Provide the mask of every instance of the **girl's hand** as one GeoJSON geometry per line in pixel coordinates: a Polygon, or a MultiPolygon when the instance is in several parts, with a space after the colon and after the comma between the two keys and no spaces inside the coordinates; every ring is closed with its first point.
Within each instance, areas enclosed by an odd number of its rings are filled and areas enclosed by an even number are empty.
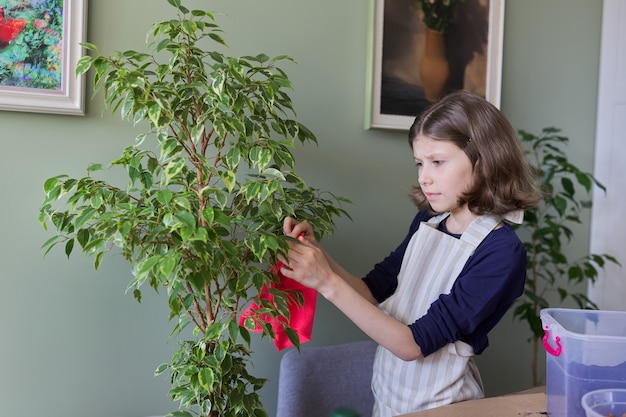
{"type": "Polygon", "coordinates": [[[315,290],[338,308],[363,331],[373,339],[403,360],[413,360],[421,357],[421,350],[415,342],[410,328],[405,324],[386,314],[375,305],[375,301],[366,285],[360,280],[356,278],[350,278],[349,282],[333,270],[323,250],[301,236],[297,241],[290,241],[287,265],[281,268],[281,274],[315,290]]]}
{"type": "Polygon", "coordinates": [[[299,237],[297,242],[290,242],[290,248],[286,265],[281,270],[281,274],[298,282],[321,293],[325,286],[332,278],[337,276],[333,272],[328,262],[324,253],[320,248],[308,241],[303,237],[299,237]]]}
{"type": "Polygon", "coordinates": [[[317,245],[314,235],[312,225],[307,221],[299,222],[291,217],[285,217],[283,224],[283,233],[287,236],[294,238],[304,237],[307,241],[317,245]]]}

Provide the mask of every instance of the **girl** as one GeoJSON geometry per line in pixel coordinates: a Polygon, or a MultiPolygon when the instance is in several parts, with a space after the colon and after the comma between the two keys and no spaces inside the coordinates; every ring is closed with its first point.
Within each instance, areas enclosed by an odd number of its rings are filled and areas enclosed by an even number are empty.
{"type": "Polygon", "coordinates": [[[455,92],[443,98],[421,114],[410,128],[409,139],[418,171],[419,185],[413,187],[412,197],[419,209],[403,242],[362,279],[349,274],[314,240],[311,224],[286,217],[283,227],[285,234],[299,240],[291,244],[286,266],[281,271],[284,275],[316,290],[337,307],[379,345],[375,360],[372,387],[375,398],[373,417],[388,417],[484,396],[481,379],[471,356],[482,352],[488,345],[487,335],[523,291],[526,271],[526,251],[511,226],[503,221],[521,222],[523,210],[537,204],[541,197],[539,184],[512,127],[500,111],[484,99],[466,92],[455,92]]]}

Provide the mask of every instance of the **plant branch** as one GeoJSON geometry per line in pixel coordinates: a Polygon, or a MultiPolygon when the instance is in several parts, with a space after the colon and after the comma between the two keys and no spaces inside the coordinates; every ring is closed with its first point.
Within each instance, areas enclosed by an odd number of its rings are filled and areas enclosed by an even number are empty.
{"type": "Polygon", "coordinates": [[[194,308],[198,317],[199,323],[193,318],[193,314],[190,314],[196,325],[205,333],[207,328],[207,323],[202,312],[201,306],[199,304],[194,291],[189,282],[185,282],[185,285],[189,294],[193,295],[193,300],[194,308]]]}

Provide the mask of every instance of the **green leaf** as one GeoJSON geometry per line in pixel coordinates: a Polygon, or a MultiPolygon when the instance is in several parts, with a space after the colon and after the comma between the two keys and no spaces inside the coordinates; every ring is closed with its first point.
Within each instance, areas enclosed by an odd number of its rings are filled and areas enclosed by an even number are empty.
{"type": "Polygon", "coordinates": [[[227,165],[230,170],[235,170],[239,163],[241,158],[241,154],[237,148],[232,148],[234,149],[229,150],[226,155],[224,159],[227,165]]]}
{"type": "Polygon", "coordinates": [[[572,181],[568,178],[565,177],[561,179],[561,184],[564,190],[569,196],[573,196],[575,192],[574,186],[572,181]]]}
{"type": "Polygon", "coordinates": [[[157,103],[152,103],[148,108],[148,116],[151,122],[156,126],[160,126],[159,120],[161,115],[162,107],[157,103]]]}
{"type": "Polygon", "coordinates": [[[166,277],[170,276],[173,272],[176,266],[177,262],[176,258],[172,256],[163,257],[159,265],[160,270],[161,274],[162,274],[166,277]]]}
{"type": "Polygon", "coordinates": [[[97,212],[97,209],[92,207],[88,207],[80,212],[76,218],[74,225],[75,229],[81,229],[86,223],[92,219],[97,212]]]}
{"type": "Polygon", "coordinates": [[[567,202],[564,198],[557,196],[553,199],[553,205],[558,211],[562,216],[565,212],[567,208],[567,202]]]}
{"type": "Polygon", "coordinates": [[[78,231],[76,235],[76,239],[83,249],[84,250],[91,237],[91,235],[89,229],[82,229],[78,231]]]}
{"type": "Polygon", "coordinates": [[[228,325],[229,336],[231,340],[236,341],[237,341],[238,338],[240,333],[240,327],[236,320],[229,320],[228,325]]]}
{"type": "Polygon", "coordinates": [[[75,70],[76,75],[81,75],[85,73],[91,68],[93,60],[90,56],[86,55],[86,56],[81,57],[78,61],[76,65],[76,72],[75,70]]]}
{"type": "Polygon", "coordinates": [[[154,375],[155,376],[159,376],[169,368],[169,366],[167,363],[163,363],[155,370],[154,375]]]}
{"type": "Polygon", "coordinates": [[[209,206],[204,209],[202,213],[204,221],[205,220],[210,226],[213,222],[215,217],[215,212],[213,207],[209,206]]]}
{"type": "Polygon", "coordinates": [[[185,167],[186,163],[185,158],[177,158],[170,161],[166,167],[165,172],[168,183],[175,177],[181,173],[185,167]]]}
{"type": "MultiPolygon", "coordinates": [[[[175,417],[194,417],[194,415],[192,413],[185,411],[176,410],[169,414],[168,415],[168,416],[175,417]]],[[[170,2],[175,0],[167,0],[170,1],[170,2]]]]}
{"type": "Polygon", "coordinates": [[[175,139],[171,138],[166,138],[168,139],[162,141],[161,149],[161,153],[164,159],[171,158],[177,155],[182,151],[182,147],[175,139]]]}
{"type": "Polygon", "coordinates": [[[98,48],[93,44],[86,42],[81,42],[80,45],[84,48],[88,50],[97,52],[98,50],[98,48]]]}
{"type": "Polygon", "coordinates": [[[228,194],[221,190],[216,190],[214,194],[215,196],[216,201],[219,205],[222,210],[225,208],[228,200],[228,194]]]}
{"type": "Polygon", "coordinates": [[[60,177],[54,177],[46,180],[44,183],[43,189],[46,194],[51,194],[55,190],[59,188],[58,186],[60,177]]]}
{"type": "Polygon", "coordinates": [[[212,33],[208,35],[212,40],[216,41],[216,42],[225,46],[227,45],[226,42],[223,37],[218,34],[214,33],[212,33]]]}
{"type": "Polygon", "coordinates": [[[198,375],[198,379],[200,384],[207,392],[211,392],[213,390],[213,386],[215,382],[215,378],[214,373],[212,369],[202,369],[198,375]]]}
{"type": "Polygon", "coordinates": [[[221,335],[223,327],[223,323],[216,322],[211,325],[207,330],[206,335],[206,339],[209,340],[217,340],[221,335]]]}
{"type": "Polygon", "coordinates": [[[162,257],[158,255],[154,255],[156,256],[152,256],[145,260],[138,263],[137,273],[138,277],[146,274],[152,270],[155,266],[161,259],[162,257]]]}
{"type": "Polygon", "coordinates": [[[587,192],[590,192],[593,184],[592,181],[591,177],[587,174],[581,172],[577,172],[576,177],[578,182],[584,187],[587,192]]]}
{"type": "Polygon", "coordinates": [[[300,348],[300,341],[299,336],[296,331],[289,327],[286,327],[284,330],[290,341],[296,348],[300,348]]]}
{"type": "Polygon", "coordinates": [[[65,253],[68,258],[69,258],[72,252],[72,250],[74,246],[74,239],[71,239],[67,241],[65,247],[65,253]]]}
{"type": "Polygon", "coordinates": [[[247,202],[249,203],[257,198],[261,190],[261,184],[257,182],[249,182],[244,186],[245,192],[245,197],[247,202]]]}
{"type": "Polygon", "coordinates": [[[263,171],[271,161],[272,155],[271,151],[263,147],[259,146],[254,146],[250,151],[249,156],[254,165],[258,166],[259,170],[263,171]]]}
{"type": "MultiPolygon", "coordinates": [[[[243,327],[240,327],[240,334],[242,338],[245,342],[247,346],[250,346],[251,340],[250,333],[247,329],[248,324],[247,322],[248,320],[252,320],[251,318],[247,318],[245,322],[243,327]]],[[[254,330],[254,324],[252,324],[253,328],[254,330]]]]}
{"type": "Polygon", "coordinates": [[[236,176],[234,172],[230,170],[227,171],[219,173],[221,177],[224,182],[224,183],[228,190],[228,192],[232,192],[236,184],[236,176]]]}
{"type": "Polygon", "coordinates": [[[189,35],[194,35],[197,29],[197,25],[195,21],[191,20],[183,20],[181,26],[184,32],[189,35]]]}
{"type": "Polygon", "coordinates": [[[158,202],[164,205],[167,205],[172,201],[173,195],[171,191],[166,189],[161,189],[157,191],[156,196],[155,196],[158,202]]]}
{"type": "Polygon", "coordinates": [[[264,170],[261,172],[265,175],[271,176],[280,179],[281,181],[285,181],[285,178],[282,172],[281,171],[274,168],[268,168],[264,170]]]}
{"type": "Polygon", "coordinates": [[[187,227],[191,228],[195,228],[196,226],[196,220],[194,216],[191,213],[187,212],[180,212],[175,215],[175,218],[181,222],[179,223],[181,223],[187,227]]]}

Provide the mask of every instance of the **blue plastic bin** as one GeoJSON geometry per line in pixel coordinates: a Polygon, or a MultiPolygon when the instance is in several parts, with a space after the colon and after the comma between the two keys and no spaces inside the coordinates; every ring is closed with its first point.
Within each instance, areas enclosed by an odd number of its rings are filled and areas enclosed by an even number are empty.
{"type": "Polygon", "coordinates": [[[541,310],[540,315],[545,334],[543,341],[546,352],[546,374],[547,412],[550,417],[585,417],[586,413],[581,404],[583,395],[591,391],[609,388],[626,388],[626,312],[551,308],[541,310]]]}

